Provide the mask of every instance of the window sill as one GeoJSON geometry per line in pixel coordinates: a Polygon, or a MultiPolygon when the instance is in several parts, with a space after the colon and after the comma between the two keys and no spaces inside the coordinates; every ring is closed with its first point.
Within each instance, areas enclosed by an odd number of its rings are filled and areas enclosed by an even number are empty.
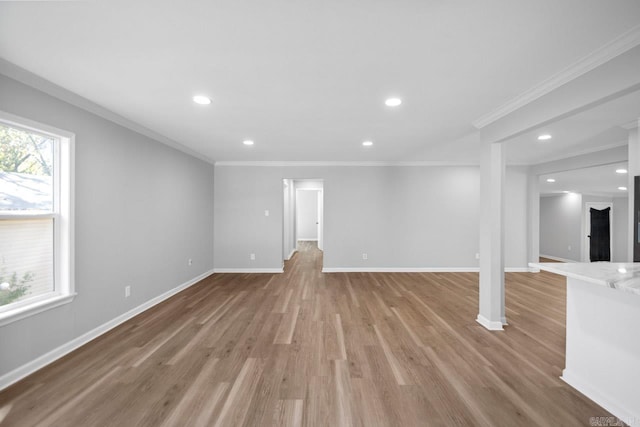
{"type": "Polygon", "coordinates": [[[16,308],[15,309],[0,313],[0,327],[14,322],[34,315],[72,302],[76,294],[74,293],[67,295],[57,296],[25,306],[16,308]]]}

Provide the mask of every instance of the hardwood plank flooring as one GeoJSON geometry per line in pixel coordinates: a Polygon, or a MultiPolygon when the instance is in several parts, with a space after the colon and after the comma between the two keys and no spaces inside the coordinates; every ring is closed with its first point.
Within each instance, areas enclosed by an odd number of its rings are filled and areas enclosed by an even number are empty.
{"type": "Polygon", "coordinates": [[[129,321],[0,393],[0,426],[432,426],[449,425],[506,426],[587,426],[591,417],[611,415],[559,379],[564,363],[565,326],[565,278],[545,273],[506,273],[508,326],[504,332],[489,332],[477,323],[478,275],[474,273],[321,273],[322,254],[311,242],[303,242],[292,260],[287,262],[284,274],[216,274],[129,321]]]}

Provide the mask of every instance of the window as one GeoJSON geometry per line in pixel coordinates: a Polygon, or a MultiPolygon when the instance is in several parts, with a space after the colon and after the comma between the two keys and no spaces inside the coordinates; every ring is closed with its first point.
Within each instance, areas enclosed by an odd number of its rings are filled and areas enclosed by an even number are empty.
{"type": "Polygon", "coordinates": [[[74,138],[72,134],[8,114],[0,111],[0,326],[33,314],[70,302],[74,295],[73,270],[73,223],[72,219],[74,138]]]}

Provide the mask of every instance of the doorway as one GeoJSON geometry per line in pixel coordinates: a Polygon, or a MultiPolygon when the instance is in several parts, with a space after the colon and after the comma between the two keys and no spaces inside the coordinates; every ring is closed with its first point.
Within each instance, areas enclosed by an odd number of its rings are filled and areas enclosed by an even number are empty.
{"type": "Polygon", "coordinates": [[[612,256],[611,252],[612,244],[612,210],[613,204],[608,202],[587,202],[584,209],[585,235],[584,258],[586,262],[611,261],[612,256]]]}
{"type": "Polygon", "coordinates": [[[319,249],[321,249],[320,217],[319,211],[321,207],[320,201],[321,197],[321,189],[299,188],[296,191],[296,206],[295,210],[296,214],[296,242],[307,241],[318,242],[319,249]]]}
{"type": "Polygon", "coordinates": [[[283,179],[283,188],[284,213],[283,218],[283,260],[288,261],[298,249],[298,242],[309,242],[323,252],[324,246],[324,188],[322,179],[283,179]]]}

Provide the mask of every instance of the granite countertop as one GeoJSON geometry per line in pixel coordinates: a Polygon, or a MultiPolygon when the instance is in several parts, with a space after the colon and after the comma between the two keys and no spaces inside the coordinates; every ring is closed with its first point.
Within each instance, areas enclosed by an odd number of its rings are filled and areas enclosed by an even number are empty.
{"type": "Polygon", "coordinates": [[[640,263],[620,263],[597,262],[593,263],[530,263],[529,266],[553,273],[581,280],[603,286],[635,294],[640,296],[640,263]]]}

